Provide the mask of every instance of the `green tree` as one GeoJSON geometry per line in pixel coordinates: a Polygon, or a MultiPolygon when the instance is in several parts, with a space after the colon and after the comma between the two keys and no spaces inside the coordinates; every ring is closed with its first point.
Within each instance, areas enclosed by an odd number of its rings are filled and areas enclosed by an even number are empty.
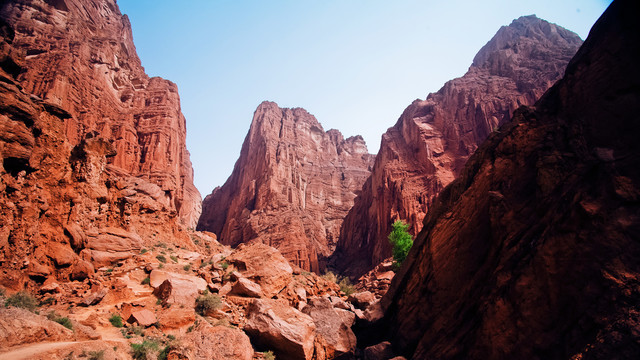
{"type": "Polygon", "coordinates": [[[396,268],[400,267],[406,258],[409,251],[413,244],[412,236],[408,232],[409,224],[404,223],[402,220],[396,220],[392,225],[392,230],[388,237],[389,240],[393,247],[393,256],[395,263],[396,268]]]}

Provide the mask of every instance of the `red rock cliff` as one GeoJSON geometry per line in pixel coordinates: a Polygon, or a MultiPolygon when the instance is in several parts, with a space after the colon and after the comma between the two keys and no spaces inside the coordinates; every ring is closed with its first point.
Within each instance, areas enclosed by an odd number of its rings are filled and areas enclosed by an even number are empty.
{"type": "Polygon", "coordinates": [[[175,85],[159,78],[149,79],[144,73],[131,41],[131,32],[127,19],[120,14],[115,3],[108,1],[34,1],[3,2],[0,11],[0,182],[0,286],[16,290],[22,288],[30,279],[39,282],[52,278],[59,280],[82,280],[91,275],[97,266],[111,265],[137,254],[142,247],[161,242],[191,246],[182,224],[193,224],[198,214],[199,195],[193,186],[191,165],[184,145],[185,135],[184,122],[175,85]]]}
{"type": "Polygon", "coordinates": [[[417,359],[629,359],[640,357],[640,289],[637,285],[640,281],[640,119],[640,27],[637,18],[640,8],[637,2],[615,1],[593,27],[588,38],[568,66],[564,78],[553,87],[533,106],[519,109],[510,122],[491,135],[464,167],[459,178],[443,191],[431,209],[410,254],[383,301],[387,309],[385,329],[398,351],[417,359]]]}
{"type": "Polygon", "coordinates": [[[25,91],[60,107],[73,116],[65,119],[65,133],[70,145],[77,145],[89,134],[95,134],[111,143],[117,153],[107,161],[133,176],[147,180],[161,188],[170,204],[185,225],[194,227],[200,212],[202,198],[193,184],[193,172],[186,145],[186,123],[180,109],[180,102],[176,84],[160,78],[148,78],[135,51],[129,19],[121,14],[114,0],[18,0],[4,3],[0,9],[0,14],[15,31],[13,46],[26,54],[25,71],[17,77],[25,91]]]}
{"type": "Polygon", "coordinates": [[[229,179],[221,188],[217,188],[205,198],[198,229],[211,231],[217,234],[222,243],[232,245],[257,240],[278,248],[286,258],[304,269],[317,271],[323,266],[322,261],[334,250],[342,220],[352,205],[357,192],[368,175],[373,158],[368,152],[364,140],[359,136],[344,139],[338,130],[324,131],[318,120],[302,108],[284,109],[271,102],[264,102],[256,109],[251,127],[242,147],[241,154],[229,179]]]}
{"type": "Polygon", "coordinates": [[[463,77],[447,82],[441,90],[428,96],[426,100],[415,100],[404,112],[396,124],[385,133],[370,178],[366,181],[361,194],[343,222],[336,252],[332,261],[340,271],[353,275],[361,275],[392,254],[387,238],[394,220],[401,219],[411,224],[411,233],[415,235],[421,228],[423,219],[436,195],[458,175],[464,163],[482,141],[495,129],[510,118],[513,111],[521,105],[533,104],[546,89],[559,79],[566,65],[582,42],[576,34],[532,16],[525,16],[500,29],[494,37],[479,51],[467,73],[463,77]]]}

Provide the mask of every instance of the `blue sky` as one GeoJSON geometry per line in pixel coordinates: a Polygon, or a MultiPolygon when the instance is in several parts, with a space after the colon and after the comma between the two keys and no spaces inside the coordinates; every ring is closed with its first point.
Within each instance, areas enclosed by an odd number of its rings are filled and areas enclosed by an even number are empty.
{"type": "Polygon", "coordinates": [[[381,135],[396,122],[403,110],[414,100],[436,91],[447,81],[465,74],[478,50],[491,39],[497,30],[519,16],[532,14],[573,31],[585,39],[590,28],[611,1],[605,0],[470,1],[386,0],[281,0],[267,1],[223,0],[193,0],[181,2],[164,0],[118,0],[120,11],[130,17],[137,52],[147,73],[152,76],[161,76],[178,84],[182,108],[187,121],[187,142],[194,168],[196,185],[204,197],[228,178],[239,155],[242,142],[249,128],[254,110],[264,100],[276,101],[281,107],[302,107],[315,116],[326,130],[339,129],[346,136],[363,135],[372,154],[378,151],[381,135]]]}

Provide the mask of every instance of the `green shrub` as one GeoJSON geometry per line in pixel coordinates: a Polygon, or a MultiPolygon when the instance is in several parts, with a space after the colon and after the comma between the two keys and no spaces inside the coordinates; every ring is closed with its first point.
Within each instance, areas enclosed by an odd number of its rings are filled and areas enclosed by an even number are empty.
{"type": "Polygon", "coordinates": [[[158,269],[163,269],[164,268],[164,264],[160,263],[158,266],[158,269]]]}
{"type": "Polygon", "coordinates": [[[174,263],[178,263],[178,259],[175,255],[171,255],[170,258],[174,263]]]}
{"type": "Polygon", "coordinates": [[[150,283],[150,277],[148,277],[144,278],[141,282],[141,284],[145,285],[149,285],[150,283]]]}
{"type": "Polygon", "coordinates": [[[56,322],[71,330],[73,330],[73,326],[69,318],[65,317],[62,317],[58,315],[53,311],[51,311],[47,316],[48,319],[52,321],[56,322]]]}
{"type": "Polygon", "coordinates": [[[162,263],[166,263],[166,261],[167,261],[165,256],[163,255],[157,255],[156,258],[162,263]]]}
{"type": "Polygon", "coordinates": [[[123,323],[122,318],[119,314],[113,314],[109,319],[110,323],[115,327],[119,328],[123,327],[123,323]]]}
{"type": "Polygon", "coordinates": [[[347,277],[343,277],[338,284],[341,292],[348,296],[355,292],[355,290],[349,278],[347,277]]]}
{"type": "Polygon", "coordinates": [[[141,248],[140,254],[144,254],[149,251],[145,248],[143,248],[142,250],[141,248]]]}
{"type": "Polygon", "coordinates": [[[214,294],[205,293],[197,298],[196,301],[195,311],[199,314],[203,316],[209,312],[221,308],[222,302],[219,296],[214,294]]]}
{"type": "Polygon", "coordinates": [[[155,352],[159,350],[159,345],[157,342],[149,340],[144,340],[142,343],[138,344],[133,343],[129,345],[131,345],[132,353],[132,357],[137,360],[146,360],[148,354],[155,352]]]}
{"type": "Polygon", "coordinates": [[[406,258],[409,251],[413,245],[413,241],[411,236],[408,232],[409,225],[400,220],[396,220],[392,225],[392,230],[388,237],[390,242],[393,247],[393,251],[394,265],[396,269],[400,267],[406,258]]]}
{"type": "Polygon", "coordinates": [[[225,261],[224,260],[221,264],[222,269],[225,270],[229,267],[229,263],[225,261]]]}
{"type": "Polygon", "coordinates": [[[110,274],[115,270],[112,268],[110,268],[106,270],[105,273],[110,274]]]}
{"type": "Polygon", "coordinates": [[[184,264],[183,268],[185,271],[189,271],[191,269],[191,265],[189,264],[185,265],[184,264]]]}
{"type": "Polygon", "coordinates": [[[36,298],[30,294],[26,292],[21,291],[10,296],[6,299],[5,304],[6,307],[12,306],[26,309],[33,312],[38,306],[38,302],[36,298]]]}
{"type": "Polygon", "coordinates": [[[263,353],[263,358],[266,360],[275,360],[275,356],[273,352],[274,351],[267,351],[263,353]]]}

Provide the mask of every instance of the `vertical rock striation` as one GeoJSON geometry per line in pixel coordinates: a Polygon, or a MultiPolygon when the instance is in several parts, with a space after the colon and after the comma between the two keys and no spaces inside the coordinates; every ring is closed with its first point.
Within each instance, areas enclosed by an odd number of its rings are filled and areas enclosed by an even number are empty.
{"type": "Polygon", "coordinates": [[[403,113],[396,124],[383,135],[380,148],[371,175],[366,181],[360,194],[343,222],[337,247],[332,263],[341,271],[351,275],[361,275],[392,254],[387,238],[394,220],[401,219],[411,224],[411,233],[415,235],[421,228],[423,219],[436,195],[457,176],[468,158],[488,135],[509,119],[512,112],[520,106],[533,104],[562,74],[566,65],[581,44],[579,37],[571,32],[532,15],[516,19],[508,26],[502,27],[490,41],[479,51],[467,73],[462,77],[448,82],[436,93],[429,94],[426,100],[415,100],[403,113]]]}
{"type": "Polygon", "coordinates": [[[533,106],[523,107],[516,111],[512,120],[489,138],[468,161],[459,178],[441,193],[431,209],[409,256],[382,302],[386,310],[384,327],[396,350],[414,358],[455,359],[573,359],[638,358],[640,354],[640,289],[640,216],[640,67],[640,27],[636,17],[640,10],[637,2],[615,0],[594,26],[586,41],[569,64],[564,77],[533,106]]]}
{"type": "Polygon", "coordinates": [[[137,254],[143,246],[160,242],[191,245],[184,226],[194,226],[199,214],[200,196],[193,185],[191,164],[185,145],[185,120],[180,111],[176,85],[159,78],[150,78],[144,73],[132,42],[130,25],[112,0],[18,0],[0,3],[0,204],[0,285],[13,290],[21,289],[30,279],[39,282],[53,278],[59,280],[83,280],[93,273],[94,267],[114,264],[137,254]]]}
{"type": "Polygon", "coordinates": [[[325,132],[319,122],[303,108],[284,109],[271,102],[264,102],[256,109],[251,126],[232,174],[224,185],[205,198],[198,229],[216,233],[222,243],[234,246],[254,239],[279,249],[288,260],[306,270],[317,271],[324,267],[324,259],[333,252],[343,218],[352,205],[357,192],[368,175],[373,158],[368,152],[364,140],[359,136],[344,139],[341,133],[333,129],[325,132]]]}
{"type": "Polygon", "coordinates": [[[96,135],[110,142],[116,153],[107,162],[116,166],[128,174],[148,181],[160,187],[183,224],[194,228],[199,215],[201,198],[193,183],[193,172],[186,145],[186,123],[181,111],[177,86],[171,82],[160,78],[148,78],[136,53],[128,18],[121,14],[114,0],[19,0],[4,3],[0,8],[0,15],[15,31],[13,46],[25,54],[24,72],[17,77],[25,92],[36,96],[67,111],[71,116],[65,119],[65,132],[67,139],[72,146],[79,144],[88,136],[96,135]]]}

